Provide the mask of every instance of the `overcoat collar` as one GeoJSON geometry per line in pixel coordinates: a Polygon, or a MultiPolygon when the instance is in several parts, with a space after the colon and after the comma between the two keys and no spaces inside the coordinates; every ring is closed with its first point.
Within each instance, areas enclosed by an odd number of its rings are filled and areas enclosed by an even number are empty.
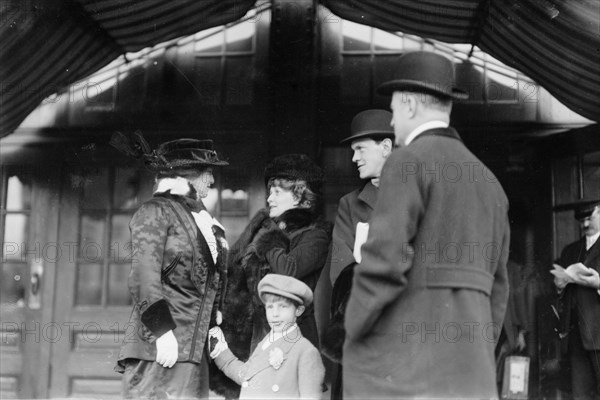
{"type": "Polygon", "coordinates": [[[360,200],[366,204],[372,209],[375,209],[375,204],[377,199],[378,189],[375,185],[373,185],[371,181],[368,181],[359,193],[358,198],[360,200]]]}
{"type": "Polygon", "coordinates": [[[458,140],[462,143],[462,140],[457,131],[451,127],[446,128],[440,128],[432,129],[425,131],[416,137],[411,143],[416,141],[424,137],[432,136],[436,136],[452,138],[458,140]]]}

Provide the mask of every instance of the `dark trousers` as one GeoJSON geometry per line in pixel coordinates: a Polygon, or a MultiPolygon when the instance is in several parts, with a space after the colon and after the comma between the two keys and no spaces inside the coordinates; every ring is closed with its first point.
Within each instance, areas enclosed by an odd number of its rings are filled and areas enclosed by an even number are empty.
{"type": "Polygon", "coordinates": [[[571,365],[571,371],[572,393],[574,399],[587,399],[600,400],[600,350],[586,350],[583,346],[580,333],[576,323],[574,328],[569,334],[569,357],[571,365]]]}
{"type": "Polygon", "coordinates": [[[203,356],[202,364],[178,362],[171,368],[165,368],[154,361],[131,359],[124,360],[125,368],[122,379],[122,394],[124,399],[207,399],[209,394],[208,383],[208,360],[203,356]]]}

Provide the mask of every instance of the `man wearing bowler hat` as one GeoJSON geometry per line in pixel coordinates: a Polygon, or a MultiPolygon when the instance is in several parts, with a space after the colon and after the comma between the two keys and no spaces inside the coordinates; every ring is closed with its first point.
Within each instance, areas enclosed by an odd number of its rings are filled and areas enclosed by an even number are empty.
{"type": "Polygon", "coordinates": [[[345,325],[347,331],[343,361],[345,398],[497,398],[494,346],[504,317],[508,295],[506,266],[510,233],[507,213],[508,201],[502,188],[493,175],[466,147],[458,134],[449,124],[452,100],[466,98],[466,94],[454,87],[454,71],[451,61],[440,55],[428,52],[410,52],[401,56],[395,68],[395,78],[379,87],[379,93],[392,95],[391,105],[396,143],[402,146],[389,157],[382,171],[378,198],[370,223],[368,238],[362,249],[362,262],[355,268],[351,294],[347,305],[345,325]]]}
{"type": "Polygon", "coordinates": [[[565,344],[562,348],[568,351],[568,356],[571,366],[571,372],[572,394],[575,399],[600,399],[600,239],[600,200],[594,199],[585,199],[574,205],[575,217],[579,222],[583,237],[577,241],[566,246],[563,250],[555,268],[552,272],[555,276],[554,282],[559,292],[559,299],[561,307],[561,337],[565,344]],[[565,275],[565,269],[569,274],[565,275]]]}
{"type": "Polygon", "coordinates": [[[333,287],[331,302],[331,319],[322,336],[322,352],[337,364],[332,385],[332,399],[340,399],[342,395],[342,373],[341,368],[342,350],[345,334],[343,325],[345,310],[351,287],[353,268],[360,259],[360,248],[364,241],[368,230],[368,222],[377,198],[379,180],[384,163],[392,152],[394,132],[390,125],[392,114],[385,110],[372,109],[360,112],[352,119],[350,136],[341,141],[342,144],[350,144],[353,154],[352,161],[356,164],[360,178],[367,181],[364,186],[347,194],[340,199],[333,233],[330,263],[330,276],[333,287]]]}

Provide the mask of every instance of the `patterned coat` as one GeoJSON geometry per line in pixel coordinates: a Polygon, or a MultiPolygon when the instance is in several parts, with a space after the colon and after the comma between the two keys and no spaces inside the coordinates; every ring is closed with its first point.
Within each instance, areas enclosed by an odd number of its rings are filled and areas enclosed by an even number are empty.
{"type": "Polygon", "coordinates": [[[241,387],[240,399],[320,399],[322,395],[322,383],[324,379],[325,371],[319,352],[308,340],[302,337],[281,338],[272,343],[268,348],[262,350],[262,343],[270,338],[268,334],[259,344],[248,361],[243,364],[229,349],[222,352],[215,360],[218,367],[222,370],[241,387]]]}
{"type": "MultiPolygon", "coordinates": [[[[274,219],[270,218],[267,210],[261,210],[252,219],[230,252],[229,257],[227,294],[224,302],[222,330],[231,349],[241,360],[246,361],[258,343],[271,330],[266,321],[264,307],[257,293],[257,285],[261,278],[269,272],[292,276],[304,282],[314,291],[319,277],[327,259],[331,237],[331,224],[322,220],[315,214],[305,209],[291,209],[274,219]]],[[[239,386],[220,373],[216,368],[212,368],[210,376],[212,390],[229,398],[237,398],[239,394],[239,386]]],[[[297,322],[303,334],[313,345],[318,346],[318,335],[313,307],[311,304],[299,318],[297,322]]]]}
{"type": "Polygon", "coordinates": [[[131,238],[135,251],[132,262],[128,283],[134,302],[133,310],[126,331],[126,335],[118,359],[117,371],[122,372],[124,366],[119,362],[129,358],[154,361],[156,357],[155,339],[172,329],[178,343],[178,362],[188,362],[201,363],[209,326],[214,321],[222,287],[222,277],[225,272],[226,245],[223,229],[213,225],[218,253],[217,262],[213,261],[208,243],[197,227],[191,212],[199,212],[204,209],[202,202],[183,196],[157,194],[139,208],[130,222],[131,238]],[[179,207],[183,215],[178,215],[173,207],[179,207]]]}
{"type": "Polygon", "coordinates": [[[382,172],[378,199],[371,220],[368,239],[362,248],[362,262],[355,268],[352,290],[346,311],[345,325],[347,334],[343,352],[344,398],[412,398],[417,397],[496,398],[494,347],[504,316],[508,295],[508,287],[506,267],[510,234],[507,214],[508,202],[505,193],[494,175],[464,145],[454,129],[427,130],[408,145],[397,150],[387,160],[382,172]]]}

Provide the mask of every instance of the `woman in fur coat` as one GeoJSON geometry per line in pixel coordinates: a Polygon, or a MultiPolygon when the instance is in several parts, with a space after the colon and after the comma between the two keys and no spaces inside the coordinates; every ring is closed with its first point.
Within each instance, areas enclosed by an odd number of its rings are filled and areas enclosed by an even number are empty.
{"type": "MultiPolygon", "coordinates": [[[[289,275],[303,281],[314,291],[322,269],[326,261],[331,238],[331,224],[322,220],[318,211],[320,190],[324,180],[322,170],[304,154],[290,154],[277,157],[265,169],[265,181],[268,191],[267,208],[259,211],[253,218],[229,253],[228,286],[224,304],[222,329],[231,350],[240,360],[246,360],[260,341],[270,330],[266,321],[264,307],[257,293],[257,285],[261,278],[268,273],[289,275]]],[[[211,389],[228,398],[238,398],[240,387],[215,368],[211,368],[211,389]]],[[[318,336],[313,308],[311,305],[298,320],[300,332],[318,348],[318,336]]]]}

